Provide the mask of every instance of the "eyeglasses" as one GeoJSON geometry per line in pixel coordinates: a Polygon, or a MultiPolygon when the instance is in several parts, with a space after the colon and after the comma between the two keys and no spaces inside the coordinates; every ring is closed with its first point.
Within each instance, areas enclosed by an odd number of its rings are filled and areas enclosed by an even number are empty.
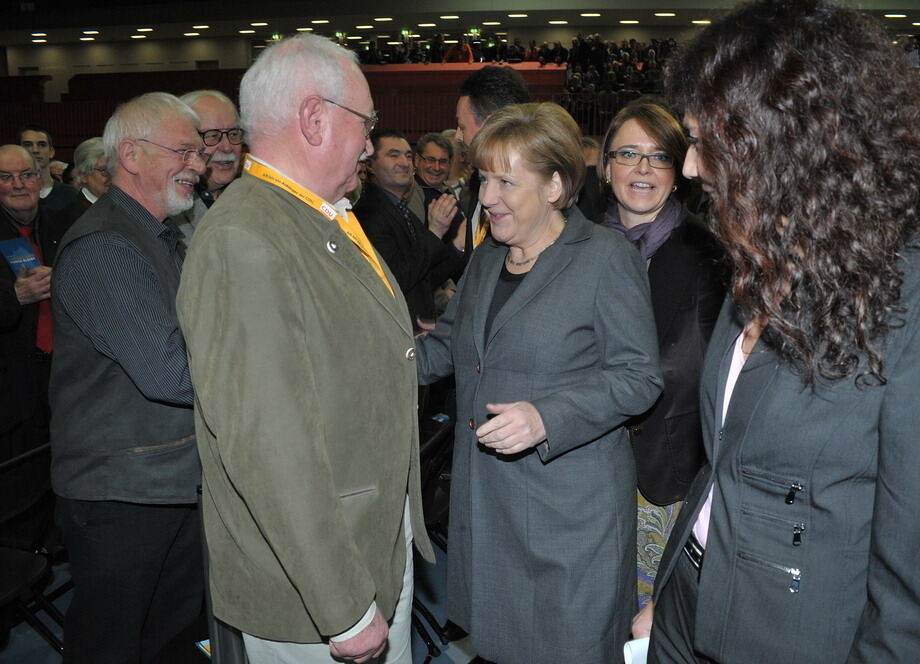
{"type": "Polygon", "coordinates": [[[205,152],[204,148],[194,149],[174,149],[149,140],[144,138],[140,138],[136,141],[142,142],[146,142],[179,155],[185,164],[189,164],[194,156],[197,156],[203,163],[207,164],[210,159],[210,155],[205,152]]]}
{"type": "Polygon", "coordinates": [[[211,129],[199,132],[205,145],[208,146],[217,146],[220,142],[225,134],[230,145],[238,145],[242,143],[244,131],[239,127],[235,127],[225,130],[215,129],[211,129]]]}
{"type": "Polygon", "coordinates": [[[437,158],[430,156],[422,155],[418,156],[430,167],[437,165],[444,167],[450,164],[450,160],[446,158],[437,158]]]}
{"type": "Polygon", "coordinates": [[[40,177],[40,173],[33,171],[25,171],[18,173],[0,172],[0,183],[7,185],[12,183],[15,179],[19,179],[20,182],[24,184],[32,182],[36,180],[40,177]]]}
{"type": "Polygon", "coordinates": [[[614,159],[616,163],[625,166],[637,166],[643,159],[647,159],[650,166],[657,169],[670,169],[674,167],[675,163],[674,158],[665,153],[659,152],[648,154],[629,149],[622,149],[614,151],[609,151],[606,155],[608,159],[614,159]]]}
{"type": "Polygon", "coordinates": [[[106,168],[94,167],[92,170],[97,173],[98,173],[104,177],[110,177],[110,173],[109,172],[106,168]]]}
{"type": "Polygon", "coordinates": [[[370,115],[366,115],[362,113],[337,102],[327,98],[321,98],[326,102],[343,109],[361,118],[364,122],[365,136],[369,136],[377,124],[379,117],[377,111],[372,111],[370,115]]]}

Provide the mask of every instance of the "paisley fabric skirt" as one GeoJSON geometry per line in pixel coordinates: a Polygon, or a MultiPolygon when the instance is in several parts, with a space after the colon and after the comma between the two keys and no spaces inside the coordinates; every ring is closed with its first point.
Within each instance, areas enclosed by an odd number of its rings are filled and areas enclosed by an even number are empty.
{"type": "Polygon", "coordinates": [[[637,490],[638,508],[637,554],[638,609],[642,609],[651,599],[657,570],[668,538],[679,513],[683,501],[665,506],[660,506],[649,503],[637,490]]]}

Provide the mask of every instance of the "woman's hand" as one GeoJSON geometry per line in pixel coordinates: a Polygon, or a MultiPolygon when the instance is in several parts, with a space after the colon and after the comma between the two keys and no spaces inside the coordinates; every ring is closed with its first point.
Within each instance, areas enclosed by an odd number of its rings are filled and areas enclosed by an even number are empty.
{"type": "Polygon", "coordinates": [[[479,442],[501,454],[515,454],[533,447],[546,439],[546,434],[542,419],[536,408],[528,402],[513,402],[515,403],[486,404],[486,411],[494,416],[476,430],[479,442]]]}
{"type": "Polygon", "coordinates": [[[634,639],[649,637],[651,632],[654,615],[654,603],[650,600],[647,605],[633,618],[632,623],[631,632],[634,639]]]}

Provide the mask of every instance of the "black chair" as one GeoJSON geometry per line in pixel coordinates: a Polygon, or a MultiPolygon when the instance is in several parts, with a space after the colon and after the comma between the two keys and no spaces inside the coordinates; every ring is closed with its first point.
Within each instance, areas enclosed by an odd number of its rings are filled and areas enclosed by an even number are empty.
{"type": "Polygon", "coordinates": [[[20,535],[27,525],[32,532],[27,548],[18,548],[5,544],[0,547],[0,610],[11,610],[13,617],[26,621],[58,654],[63,654],[63,642],[39,616],[42,611],[59,626],[63,627],[63,615],[50,603],[73,585],[68,581],[47,595],[43,592],[51,578],[52,555],[46,546],[53,525],[49,505],[53,505],[49,479],[50,443],[45,444],[0,463],[0,487],[27,487],[18,493],[15,500],[5,501],[0,512],[0,528],[14,523],[20,535]]]}

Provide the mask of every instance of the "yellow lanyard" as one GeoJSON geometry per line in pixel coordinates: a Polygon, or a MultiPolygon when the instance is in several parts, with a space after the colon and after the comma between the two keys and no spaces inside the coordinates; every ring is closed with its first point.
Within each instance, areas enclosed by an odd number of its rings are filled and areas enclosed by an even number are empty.
{"type": "Polygon", "coordinates": [[[357,219],[350,209],[345,215],[339,214],[334,206],[301,185],[289,179],[272,168],[258,162],[246,155],[243,166],[243,170],[253,176],[278,187],[295,196],[312,208],[320,212],[331,221],[335,220],[341,229],[355,245],[372,267],[394,297],[395,293],[389,281],[384,272],[376,253],[357,219]]]}
{"type": "Polygon", "coordinates": [[[490,217],[488,213],[485,209],[480,209],[480,222],[477,228],[473,243],[474,248],[480,246],[478,245],[490,235],[490,217]]]}

